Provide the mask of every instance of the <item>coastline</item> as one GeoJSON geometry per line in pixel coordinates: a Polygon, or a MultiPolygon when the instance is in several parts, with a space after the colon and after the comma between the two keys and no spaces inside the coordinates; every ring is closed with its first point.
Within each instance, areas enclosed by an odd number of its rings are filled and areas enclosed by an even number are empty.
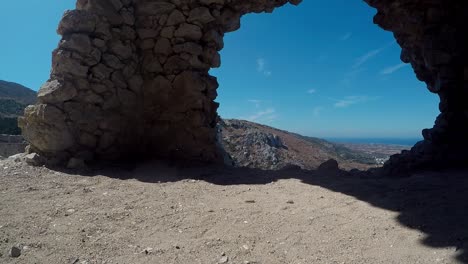
{"type": "Polygon", "coordinates": [[[424,139],[420,138],[323,138],[326,140],[335,143],[358,144],[381,145],[386,145],[401,146],[410,147],[414,145],[418,142],[424,139]]]}

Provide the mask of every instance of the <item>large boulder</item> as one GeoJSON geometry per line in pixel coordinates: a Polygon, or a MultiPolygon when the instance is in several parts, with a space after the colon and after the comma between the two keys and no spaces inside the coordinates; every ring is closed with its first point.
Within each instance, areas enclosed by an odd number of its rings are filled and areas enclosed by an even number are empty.
{"type": "Polygon", "coordinates": [[[34,149],[44,153],[58,153],[66,150],[74,145],[75,141],[73,136],[66,123],[66,117],[63,111],[56,107],[49,104],[38,104],[29,106],[25,109],[24,116],[19,118],[18,123],[23,132],[23,135],[28,142],[34,147],[34,149]]]}
{"type": "Polygon", "coordinates": [[[337,161],[333,159],[329,159],[329,160],[325,162],[320,165],[319,166],[317,170],[320,173],[330,174],[331,173],[336,173],[340,171],[339,166],[337,161]]]}

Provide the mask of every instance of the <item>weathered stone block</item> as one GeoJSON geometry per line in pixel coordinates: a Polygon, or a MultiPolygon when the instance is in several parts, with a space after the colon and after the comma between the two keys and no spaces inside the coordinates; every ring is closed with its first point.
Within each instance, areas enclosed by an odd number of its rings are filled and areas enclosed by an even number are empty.
{"type": "Polygon", "coordinates": [[[55,104],[64,102],[73,99],[77,95],[77,91],[75,87],[69,82],[62,81],[56,80],[52,80],[45,83],[40,89],[37,94],[39,102],[44,103],[48,103],[55,104]]]}

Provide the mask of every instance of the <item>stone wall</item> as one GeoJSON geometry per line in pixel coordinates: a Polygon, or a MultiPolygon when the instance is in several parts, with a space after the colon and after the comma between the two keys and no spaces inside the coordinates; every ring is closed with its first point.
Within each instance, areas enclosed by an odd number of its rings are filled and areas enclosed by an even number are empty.
{"type": "Polygon", "coordinates": [[[468,1],[446,0],[365,0],[372,6],[377,8],[378,12],[374,19],[375,23],[385,29],[393,32],[395,37],[402,49],[401,60],[412,65],[418,79],[427,83],[427,87],[430,92],[438,94],[440,98],[439,108],[441,113],[436,119],[434,128],[422,130],[424,140],[415,145],[410,151],[394,156],[385,164],[385,173],[392,174],[408,171],[449,167],[468,166],[468,69],[467,44],[468,28],[466,21],[468,14],[468,1]]]}
{"type": "Polygon", "coordinates": [[[22,136],[18,135],[12,135],[0,134],[0,159],[9,157],[10,156],[20,153],[24,152],[27,145],[22,136]]]}
{"type": "MultiPolygon", "coordinates": [[[[137,157],[157,157],[217,161],[222,159],[216,144],[217,105],[214,101],[218,84],[216,78],[208,74],[209,68],[220,67],[220,56],[218,52],[223,48],[223,37],[226,32],[237,30],[240,25],[240,18],[244,13],[270,11],[275,7],[287,4],[287,0],[265,0],[261,1],[235,0],[166,1],[162,0],[78,0],[75,10],[65,12],[57,32],[63,36],[58,48],[53,53],[53,67],[50,79],[38,92],[39,103],[26,109],[19,123],[25,137],[31,145],[31,149],[60,163],[73,157],[85,160],[137,157]]],[[[290,0],[296,5],[298,0],[290,0]]]]}
{"type": "MultiPolygon", "coordinates": [[[[217,79],[207,74],[210,68],[219,67],[224,33],[239,29],[241,15],[252,12],[268,12],[287,3],[297,5],[301,0],[78,0],[76,9],[65,13],[58,29],[63,38],[53,54],[53,67],[50,79],[39,91],[38,104],[28,107],[19,123],[25,137],[31,145],[31,150],[49,158],[52,162],[63,163],[73,157],[84,160],[150,157],[157,157],[216,162],[222,159],[216,141],[217,106],[216,99],[217,79]]],[[[440,164],[450,155],[457,153],[456,164],[467,162],[467,154],[459,155],[467,140],[463,138],[467,131],[467,106],[463,104],[467,94],[465,56],[462,39],[466,32],[463,22],[466,11],[465,1],[431,0],[365,0],[379,10],[374,21],[385,29],[393,31],[403,49],[402,60],[412,64],[419,79],[428,83],[429,90],[441,96],[441,113],[433,129],[424,131],[425,141],[419,144],[409,153],[392,158],[386,168],[412,168],[432,163],[436,157],[440,164]]]]}

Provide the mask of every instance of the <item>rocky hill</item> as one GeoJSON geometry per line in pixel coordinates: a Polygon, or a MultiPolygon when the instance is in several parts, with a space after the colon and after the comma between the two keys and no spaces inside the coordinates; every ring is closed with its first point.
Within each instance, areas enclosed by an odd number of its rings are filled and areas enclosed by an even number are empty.
{"type": "Polygon", "coordinates": [[[235,166],[275,170],[294,165],[306,169],[315,169],[321,164],[330,159],[336,159],[342,169],[366,169],[377,165],[374,157],[366,153],[349,149],[340,144],[332,143],[318,138],[308,137],[247,121],[230,119],[232,120],[223,120],[219,123],[220,135],[224,147],[226,151],[230,156],[235,166]]]}
{"type": "Polygon", "coordinates": [[[17,102],[28,105],[31,104],[35,103],[36,99],[36,92],[22,85],[16,83],[0,80],[0,99],[11,99],[17,102]]]}
{"type": "Polygon", "coordinates": [[[20,130],[17,124],[17,117],[22,114],[24,109],[27,105],[32,104],[36,101],[36,92],[28,88],[16,83],[4,81],[0,80],[0,134],[11,134],[15,135],[20,134],[20,130]]]}

